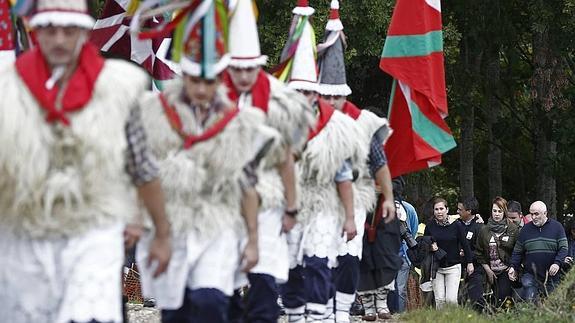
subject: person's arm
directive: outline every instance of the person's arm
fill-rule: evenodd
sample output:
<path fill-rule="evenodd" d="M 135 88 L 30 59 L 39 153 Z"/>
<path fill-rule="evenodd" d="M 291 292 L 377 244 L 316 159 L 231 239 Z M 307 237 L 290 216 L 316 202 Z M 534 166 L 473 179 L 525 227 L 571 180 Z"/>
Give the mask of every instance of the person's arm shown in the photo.
<path fill-rule="evenodd" d="M 152 265 L 152 261 L 156 261 L 158 265 L 154 273 L 155 278 L 166 270 L 171 256 L 170 228 L 165 211 L 165 202 L 163 193 L 159 179 L 155 179 L 142 185 L 138 186 L 138 194 L 151 217 L 155 228 L 154 237 L 149 251 L 148 266 Z"/>
<path fill-rule="evenodd" d="M 158 176 L 159 172 L 156 160 L 148 147 L 146 134 L 141 121 L 140 108 L 136 105 L 131 109 L 125 130 L 128 147 L 126 157 L 126 171 L 131 177 L 134 184 L 137 188 L 139 196 L 151 217 L 155 228 L 155 235 L 150 247 L 148 262 L 150 266 L 156 260 L 157 266 L 153 276 L 157 276 L 166 270 L 171 256 L 170 227 L 166 216 L 164 196 Z"/>
<path fill-rule="evenodd" d="M 286 208 L 283 217 L 283 232 L 289 232 L 297 222 L 296 217 L 293 213 L 297 213 L 296 196 L 295 169 L 295 162 L 291 147 L 286 147 L 286 159 L 279 167 L 279 171 L 284 189 L 284 195 L 286 203 Z"/>
<path fill-rule="evenodd" d="M 564 229 L 560 226 L 562 225 L 558 225 L 559 229 L 558 230 L 559 232 L 557 236 L 557 244 L 558 250 L 555 258 L 554 263 L 560 266 L 562 265 L 565 260 L 568 254 L 568 244 L 566 235 Z"/>
<path fill-rule="evenodd" d="M 464 251 L 465 260 L 467 265 L 467 271 L 470 276 L 473 272 L 474 270 L 473 259 L 473 255 L 470 247 L 465 235 L 465 230 L 464 225 L 458 222 L 457 225 L 457 231 L 458 239 Z"/>
<path fill-rule="evenodd" d="M 395 206 L 390 171 L 387 163 L 387 159 L 383 148 L 383 144 L 376 134 L 374 135 L 370 143 L 370 152 L 368 157 L 370 170 L 371 174 L 374 179 L 377 186 L 381 188 L 381 192 L 384 198 L 382 204 L 382 216 L 387 224 L 395 218 Z"/>
<path fill-rule="evenodd" d="M 508 272 L 508 275 L 511 281 L 515 281 L 517 278 L 517 273 L 516 271 L 520 269 L 521 263 L 523 259 L 524 249 L 523 243 L 525 231 L 527 229 L 523 229 L 519 234 L 519 236 L 512 252 L 510 268 Z"/>
<path fill-rule="evenodd" d="M 357 229 L 355 225 L 353 199 L 353 185 L 352 187 L 353 172 L 351 162 L 345 161 L 339 171 L 336 173 L 335 180 L 339 198 L 344 208 L 345 216 L 345 220 L 343 226 L 343 232 L 346 233 L 348 241 L 354 238 L 357 233 Z"/>
<path fill-rule="evenodd" d="M 396 214 L 392 185 L 390 172 L 388 165 L 383 165 L 385 166 L 380 167 L 376 173 L 376 184 L 380 186 L 384 198 L 382 206 L 382 217 L 384 218 L 384 222 L 388 223 L 394 219 Z"/>
<path fill-rule="evenodd" d="M 242 214 L 247 228 L 248 240 L 243 252 L 242 259 L 244 264 L 243 271 L 247 272 L 253 268 L 257 263 L 259 258 L 258 249 L 258 235 L 257 218 L 259 206 L 259 198 L 257 192 L 253 186 L 243 187 L 242 204 Z"/>
<path fill-rule="evenodd" d="M 485 252 L 486 252 L 484 247 L 483 240 L 483 230 L 480 229 L 477 233 L 477 235 L 475 241 L 475 249 L 474 253 L 476 262 L 481 265 L 486 264 Z"/>
<path fill-rule="evenodd" d="M 408 212 L 408 223 L 410 232 L 414 238 L 417 237 L 417 232 L 419 224 L 417 213 L 414 207 L 410 205 Z"/>

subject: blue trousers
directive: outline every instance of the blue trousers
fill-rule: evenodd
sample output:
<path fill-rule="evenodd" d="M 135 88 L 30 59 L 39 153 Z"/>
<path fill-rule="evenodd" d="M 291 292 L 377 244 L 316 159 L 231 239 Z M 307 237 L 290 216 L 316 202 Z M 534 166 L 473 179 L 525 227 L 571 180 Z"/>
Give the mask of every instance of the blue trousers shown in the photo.
<path fill-rule="evenodd" d="M 238 293 L 234 293 L 231 303 L 230 316 L 230 322 L 235 323 L 245 322 L 254 323 L 277 323 L 280 315 L 280 309 L 277 303 L 278 297 L 278 288 L 274 277 L 266 274 L 256 274 L 250 273 L 248 276 L 250 287 L 246 296 L 245 302 Z"/>
<path fill-rule="evenodd" d="M 186 289 L 184 297 L 184 303 L 178 310 L 162 310 L 162 323 L 210 323 L 215 322 L 228 323 L 228 317 L 229 297 L 217 289 L 205 288 L 194 290 Z"/>
<path fill-rule="evenodd" d="M 525 272 L 521 278 L 521 280 L 523 287 L 523 295 L 524 300 L 529 301 L 537 301 L 540 295 L 548 296 L 555 288 L 559 283 L 560 278 L 560 274 L 553 276 L 549 276 L 546 284 L 540 280 L 532 274 Z"/>
<path fill-rule="evenodd" d="M 395 310 L 395 312 L 401 313 L 405 311 L 406 306 L 407 294 L 407 282 L 409 277 L 410 269 L 410 265 L 404 257 L 402 260 L 402 264 L 397 274 L 395 281 L 395 290 L 391 299 L 395 297 L 395 301 L 389 300 L 388 299 L 388 303 L 393 302 L 393 305 L 390 307 Z"/>
<path fill-rule="evenodd" d="M 338 262 L 338 265 L 333 271 L 335 287 L 336 291 L 347 294 L 354 294 L 357 290 L 359 284 L 360 268 L 360 262 L 359 257 L 348 255 L 340 256 L 337 258 Z"/>
<path fill-rule="evenodd" d="M 296 308 L 305 305 L 306 303 L 327 304 L 329 299 L 333 296 L 333 291 L 332 272 L 328 266 L 328 258 L 322 258 L 304 256 L 304 266 L 298 266 L 289 271 L 289 279 L 287 283 L 282 285 L 280 289 L 283 303 L 286 308 Z"/>

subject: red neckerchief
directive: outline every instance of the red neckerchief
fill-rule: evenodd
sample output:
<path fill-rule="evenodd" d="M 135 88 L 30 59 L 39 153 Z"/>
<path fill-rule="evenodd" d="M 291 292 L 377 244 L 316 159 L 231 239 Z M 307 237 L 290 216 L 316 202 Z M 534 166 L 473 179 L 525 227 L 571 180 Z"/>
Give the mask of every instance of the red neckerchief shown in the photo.
<path fill-rule="evenodd" d="M 361 111 L 359 108 L 349 101 L 345 101 L 345 102 L 342 108 L 342 112 L 346 114 L 355 120 L 357 120 L 359 117 L 361 113 Z"/>
<path fill-rule="evenodd" d="M 239 109 L 235 108 L 225 114 L 222 119 L 217 122 L 201 134 L 196 136 L 185 133 L 183 129 L 183 125 L 180 117 L 175 108 L 171 106 L 163 94 L 160 92 L 159 97 L 165 113 L 172 128 L 181 136 L 184 141 L 183 148 L 188 149 L 197 143 L 208 140 L 216 135 L 225 128 L 230 121 L 239 113 Z"/>
<path fill-rule="evenodd" d="M 331 118 L 335 110 L 328 102 L 322 99 L 317 100 L 318 103 L 319 115 L 317 123 L 315 129 L 310 130 L 308 137 L 308 141 L 312 140 L 315 136 L 319 134 L 327 124 Z"/>
<path fill-rule="evenodd" d="M 34 97 L 42 109 L 46 110 L 46 121 L 50 123 L 59 122 L 67 126 L 71 125 L 67 114 L 83 109 L 87 103 L 91 100 L 96 81 L 104 65 L 104 60 L 100 55 L 98 49 L 90 43 L 86 43 L 82 49 L 78 61 L 78 65 L 68 82 L 62 100 L 62 110 L 58 111 L 55 106 L 59 88 L 57 84 L 50 90 L 45 87 L 46 83 L 51 76 L 51 72 L 38 46 L 21 55 L 16 61 L 16 68 L 19 75 Z"/>
<path fill-rule="evenodd" d="M 257 79 L 251 91 L 252 99 L 252 105 L 259 108 L 267 114 L 270 95 L 270 82 L 266 74 L 262 69 L 258 74 Z M 237 91 L 232 81 L 228 71 L 225 71 L 223 75 L 223 81 L 227 88 L 229 89 L 228 94 L 229 99 L 233 102 L 237 103 L 240 95 Z"/>

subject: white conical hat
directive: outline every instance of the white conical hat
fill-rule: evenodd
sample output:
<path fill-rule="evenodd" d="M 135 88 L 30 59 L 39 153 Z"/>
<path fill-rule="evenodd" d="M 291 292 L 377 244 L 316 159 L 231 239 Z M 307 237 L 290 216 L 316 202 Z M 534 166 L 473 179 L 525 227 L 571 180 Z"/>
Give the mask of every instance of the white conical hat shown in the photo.
<path fill-rule="evenodd" d="M 267 56 L 261 55 L 260 44 L 253 4 L 252 0 L 237 0 L 234 8 L 229 27 L 230 33 L 228 42 L 229 48 L 229 52 L 231 56 L 230 66 L 242 68 L 261 66 L 267 64 Z"/>
<path fill-rule="evenodd" d="M 74 26 L 88 29 L 92 29 L 96 21 L 89 15 L 87 4 L 86 0 L 37 0 L 35 13 L 30 21 L 30 26 L 34 28 L 51 25 L 56 26 Z"/>
<path fill-rule="evenodd" d="M 316 47 L 314 31 L 308 19 L 303 17 L 300 19 L 305 19 L 305 24 L 294 57 L 288 87 L 300 90 L 318 91 L 318 80 L 315 57 L 316 53 Z"/>

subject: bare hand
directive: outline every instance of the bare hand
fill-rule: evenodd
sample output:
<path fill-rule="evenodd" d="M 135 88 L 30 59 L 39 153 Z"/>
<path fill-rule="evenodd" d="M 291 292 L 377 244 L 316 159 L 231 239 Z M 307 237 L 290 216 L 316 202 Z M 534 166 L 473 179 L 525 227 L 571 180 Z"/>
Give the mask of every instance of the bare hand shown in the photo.
<path fill-rule="evenodd" d="M 467 268 L 467 273 L 468 275 L 472 275 L 474 271 L 474 267 L 473 263 L 468 263 Z"/>
<path fill-rule="evenodd" d="M 559 271 L 560 267 L 558 266 L 560 265 L 555 264 L 551 265 L 549 269 L 549 273 L 551 276 L 555 276 Z"/>
<path fill-rule="evenodd" d="M 169 237 L 161 237 L 155 236 L 151 244 L 149 251 L 149 256 L 147 264 L 149 268 L 155 260 L 157 266 L 153 276 L 154 278 L 165 272 L 169 263 L 171 256 L 171 242 Z"/>
<path fill-rule="evenodd" d="M 297 219 L 295 217 L 287 215 L 284 215 L 282 221 L 282 232 L 287 233 L 292 230 L 296 223 L 297 223 Z"/>
<path fill-rule="evenodd" d="M 435 252 L 436 251 L 438 250 L 438 247 L 436 242 L 433 242 L 431 245 L 431 251 Z"/>
<path fill-rule="evenodd" d="M 143 233 L 143 226 L 139 224 L 127 224 L 124 230 L 124 245 L 125 249 L 131 249 L 137 242 L 141 237 Z"/>
<path fill-rule="evenodd" d="M 242 257 L 242 261 L 244 264 L 244 268 L 243 266 L 242 271 L 247 273 L 248 272 L 254 267 L 257 265 L 259 258 L 259 253 L 257 240 L 249 240 L 243 252 Z"/>
<path fill-rule="evenodd" d="M 388 223 L 395 219 L 396 215 L 395 203 L 392 201 L 385 200 L 382 205 L 382 218 L 384 219 L 384 223 Z"/>
<path fill-rule="evenodd" d="M 510 269 L 509 267 L 508 275 L 510 280 L 512 281 L 516 281 L 517 277 L 517 275 L 513 267 L 511 267 Z"/>
<path fill-rule="evenodd" d="M 484 222 L 483 218 L 479 215 L 481 214 L 476 214 L 476 223 L 478 223 L 483 224 Z"/>
<path fill-rule="evenodd" d="M 347 218 L 344 223 L 343 228 L 343 232 L 346 233 L 347 237 L 347 241 L 349 241 L 353 239 L 357 234 L 357 231 L 355 223 L 353 218 Z"/>
<path fill-rule="evenodd" d="M 484 267 L 485 271 L 489 284 L 493 284 L 495 280 L 496 275 L 495 274 L 489 266 L 485 266 L 487 267 Z"/>

